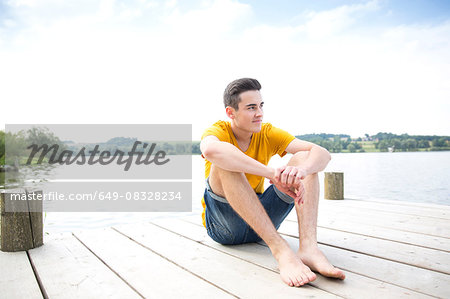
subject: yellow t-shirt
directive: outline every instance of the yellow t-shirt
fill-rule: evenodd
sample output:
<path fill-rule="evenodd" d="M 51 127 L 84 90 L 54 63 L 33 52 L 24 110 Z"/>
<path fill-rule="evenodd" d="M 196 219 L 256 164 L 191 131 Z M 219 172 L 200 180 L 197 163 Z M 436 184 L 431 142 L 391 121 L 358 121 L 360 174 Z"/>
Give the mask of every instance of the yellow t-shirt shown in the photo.
<path fill-rule="evenodd" d="M 275 127 L 268 123 L 263 123 L 262 126 L 261 131 L 257 133 L 253 133 L 251 142 L 245 154 L 265 165 L 267 165 L 271 157 L 278 153 L 282 158 L 286 153 L 285 148 L 296 138 L 294 136 L 283 130 Z M 205 131 L 200 139 L 213 134 L 215 136 L 221 141 L 230 143 L 239 148 L 237 141 L 232 131 L 230 122 L 218 121 Z M 264 177 L 259 176 L 252 174 L 245 174 L 248 181 L 256 193 L 264 193 Z M 205 180 L 209 175 L 211 166 L 211 162 L 205 159 Z M 202 214 L 203 224 L 206 228 L 205 219 L 205 205 L 204 198 L 202 198 L 202 202 L 203 210 Z"/>

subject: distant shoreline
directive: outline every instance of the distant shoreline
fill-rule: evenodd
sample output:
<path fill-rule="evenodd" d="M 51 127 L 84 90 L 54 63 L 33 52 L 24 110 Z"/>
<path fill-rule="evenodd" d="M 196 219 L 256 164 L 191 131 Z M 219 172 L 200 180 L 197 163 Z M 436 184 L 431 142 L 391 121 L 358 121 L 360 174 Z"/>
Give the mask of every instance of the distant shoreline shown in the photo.
<path fill-rule="evenodd" d="M 343 134 L 330 134 L 326 133 L 314 134 L 297 135 L 296 138 L 316 144 L 326 149 L 331 153 L 351 153 L 374 152 L 421 152 L 450 151 L 450 136 L 422 135 L 410 135 L 406 134 L 398 135 L 390 133 L 380 132 L 374 135 L 365 134 L 365 137 L 353 138 L 349 135 Z M 62 141 L 46 128 L 33 128 L 33 129 L 15 134 L 0 131 L 0 165 L 14 165 L 16 162 L 19 166 L 24 164 L 22 157 L 26 154 L 26 145 L 29 144 L 50 144 L 54 145 L 64 152 L 70 151 L 74 152 L 82 150 L 100 150 L 109 153 L 115 151 L 119 151 L 125 153 L 129 153 L 129 149 L 132 148 L 131 152 L 142 151 L 145 147 L 147 141 L 138 141 L 136 137 L 114 137 L 107 141 L 96 144 L 78 144 L 68 141 Z M 160 151 L 166 155 L 201 155 L 199 139 L 191 141 L 172 141 L 168 142 L 160 141 L 148 141 L 148 143 L 154 145 L 154 151 Z M 6 157 L 6 140 L 12 145 L 13 151 L 17 154 L 17 158 L 10 156 Z M 142 146 L 138 148 L 135 144 L 140 144 L 144 142 Z M 6 167 L 1 167 L 0 171 L 4 171 Z"/>

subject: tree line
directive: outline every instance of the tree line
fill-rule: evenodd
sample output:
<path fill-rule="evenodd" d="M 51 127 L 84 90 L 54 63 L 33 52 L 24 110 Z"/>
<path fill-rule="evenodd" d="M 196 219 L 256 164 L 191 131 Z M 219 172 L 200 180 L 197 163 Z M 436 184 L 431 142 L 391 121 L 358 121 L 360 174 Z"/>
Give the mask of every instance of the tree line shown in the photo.
<path fill-rule="evenodd" d="M 35 144 L 39 146 L 46 145 L 50 151 L 48 155 L 52 155 L 53 151 L 49 148 L 54 145 L 58 145 L 58 150 L 54 153 L 58 156 L 64 151 L 78 152 L 84 147 L 84 155 L 90 155 L 90 151 L 96 150 L 99 152 L 109 151 L 113 155 L 116 151 L 127 153 L 132 149 L 134 144 L 139 141 L 135 150 L 142 152 L 147 153 L 154 143 L 153 154 L 161 150 L 168 155 L 190 155 L 193 149 L 199 149 L 199 145 L 189 141 L 175 141 L 171 142 L 138 140 L 137 138 L 117 137 L 111 139 L 106 142 L 96 143 L 76 143 L 72 141 L 63 141 L 46 128 L 38 127 L 33 127 L 31 129 L 14 133 L 0 131 L 0 165 L 6 165 L 25 164 L 31 152 L 30 145 Z M 35 161 L 37 161 L 42 151 L 41 149 L 35 156 Z M 146 147 L 143 147 L 143 143 L 147 143 Z M 6 143 L 8 152 L 6 154 Z"/>
<path fill-rule="evenodd" d="M 321 146 L 325 148 L 330 152 L 335 153 L 339 153 L 344 151 L 355 152 L 364 152 L 362 145 L 355 140 L 351 139 L 350 135 L 342 134 L 330 134 L 323 133 L 319 134 L 309 134 L 299 135 L 295 136 L 296 138 L 314 143 Z"/>
<path fill-rule="evenodd" d="M 375 147 L 381 151 L 387 151 L 390 147 L 397 151 L 399 150 L 404 151 L 429 150 L 434 151 L 446 150 L 450 150 L 450 136 L 441 136 L 419 135 L 409 135 L 407 134 L 397 135 L 390 133 L 379 133 L 371 137 L 375 140 Z"/>
<path fill-rule="evenodd" d="M 14 133 L 0 131 L 0 165 L 12 165 L 16 163 L 24 164 L 21 160 L 28 155 L 28 150 L 26 149 L 28 145 L 35 144 L 41 145 L 44 144 L 56 144 L 60 146 L 63 151 L 65 147 L 62 141 L 46 128 L 40 128 L 34 127 L 26 131 L 22 131 Z M 8 153 L 6 153 L 6 143 L 8 148 Z"/>
<path fill-rule="evenodd" d="M 412 135 L 405 134 L 399 135 L 381 132 L 371 136 L 367 134 L 363 137 L 352 139 L 350 135 L 342 134 L 325 134 L 327 133 L 296 135 L 297 138 L 317 144 L 325 148 L 332 153 L 378 151 L 385 152 L 391 149 L 397 151 L 429 151 L 450 150 L 450 136 Z M 35 127 L 27 131 L 23 131 L 13 134 L 0 131 L 0 165 L 11 165 L 16 162 L 18 157 L 22 157 L 21 163 L 28 154 L 26 149 L 27 145 L 36 144 L 40 145 L 45 144 L 51 145 L 58 144 L 60 148 L 59 151 L 68 150 L 78 151 L 83 145 L 87 151 L 94 149 L 94 144 L 78 144 L 71 141 L 62 141 L 46 128 Z M 199 141 L 185 142 L 169 142 L 155 141 L 157 151 L 162 150 L 168 155 L 187 154 L 201 154 Z M 99 143 L 101 151 L 107 150 L 113 152 L 117 149 L 127 153 L 137 138 L 115 137 L 104 143 Z M 8 158 L 5 154 L 5 144 L 8 143 Z M 153 141 L 142 141 L 152 143 Z"/>
<path fill-rule="evenodd" d="M 317 144 L 325 148 L 332 153 L 351 152 L 350 153 L 371 151 L 374 152 L 387 152 L 391 148 L 395 151 L 435 151 L 450 150 L 450 136 L 412 135 L 405 134 L 399 135 L 381 132 L 371 136 L 366 133 L 364 137 L 354 138 L 346 134 L 330 134 L 326 133 L 297 135 L 296 138 Z M 193 143 L 192 153 L 201 154 L 198 141 Z"/>
<path fill-rule="evenodd" d="M 345 152 L 356 152 L 375 151 L 386 152 L 390 150 L 397 151 L 433 151 L 450 150 L 450 136 L 422 135 L 410 135 L 406 134 L 398 135 L 391 133 L 385 133 L 381 132 L 374 135 L 365 134 L 365 137 L 360 137 L 353 140 L 349 135 L 339 134 L 308 134 L 296 136 L 297 138 L 315 143 L 325 148 L 329 151 L 334 153 Z"/>

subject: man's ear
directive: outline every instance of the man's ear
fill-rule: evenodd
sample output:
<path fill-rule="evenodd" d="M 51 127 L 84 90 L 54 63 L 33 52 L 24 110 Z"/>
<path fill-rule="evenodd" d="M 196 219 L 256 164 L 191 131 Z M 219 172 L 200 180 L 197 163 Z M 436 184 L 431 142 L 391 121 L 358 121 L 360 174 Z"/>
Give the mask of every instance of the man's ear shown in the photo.
<path fill-rule="evenodd" d="M 233 107 L 229 106 L 226 107 L 226 112 L 227 116 L 231 119 L 234 119 L 235 117 L 235 109 Z"/>

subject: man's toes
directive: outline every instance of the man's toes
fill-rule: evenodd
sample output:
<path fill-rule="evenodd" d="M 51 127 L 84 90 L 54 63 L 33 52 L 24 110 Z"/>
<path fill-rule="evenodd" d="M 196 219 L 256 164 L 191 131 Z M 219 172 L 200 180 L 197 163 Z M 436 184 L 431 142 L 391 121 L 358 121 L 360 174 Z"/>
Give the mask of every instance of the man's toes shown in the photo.
<path fill-rule="evenodd" d="M 295 285 L 296 287 L 300 287 L 302 284 L 302 279 L 300 278 L 294 277 L 296 278 L 293 278 L 294 283 L 295 281 Z"/>
<path fill-rule="evenodd" d="M 301 284 L 302 286 L 308 283 L 309 281 L 308 277 L 304 274 L 302 275 L 301 276 L 301 280 L 302 280 Z"/>
<path fill-rule="evenodd" d="M 316 280 L 317 277 L 315 273 L 312 272 L 308 274 L 308 278 L 309 282 L 311 282 L 315 280 Z"/>
<path fill-rule="evenodd" d="M 343 274 L 343 272 L 337 268 L 333 267 L 334 268 L 331 268 L 329 272 L 331 275 L 332 276 L 338 278 Z"/>
<path fill-rule="evenodd" d="M 337 268 L 334 268 L 334 267 L 328 271 L 328 275 L 325 276 L 341 279 L 345 279 L 345 275 L 343 271 Z"/>
<path fill-rule="evenodd" d="M 291 287 L 295 284 L 292 283 L 292 280 L 288 277 L 290 276 L 287 276 L 281 275 L 281 280 L 286 284 Z"/>
<path fill-rule="evenodd" d="M 345 280 L 345 275 L 343 271 L 339 269 L 335 269 L 337 270 L 337 277 L 343 280 L 344 278 Z"/>
<path fill-rule="evenodd" d="M 295 285 L 293 281 L 289 278 L 288 277 L 288 281 L 287 284 L 292 287 Z"/>
<path fill-rule="evenodd" d="M 290 279 L 288 282 L 284 282 L 291 287 L 295 285 L 293 283 Z"/>

